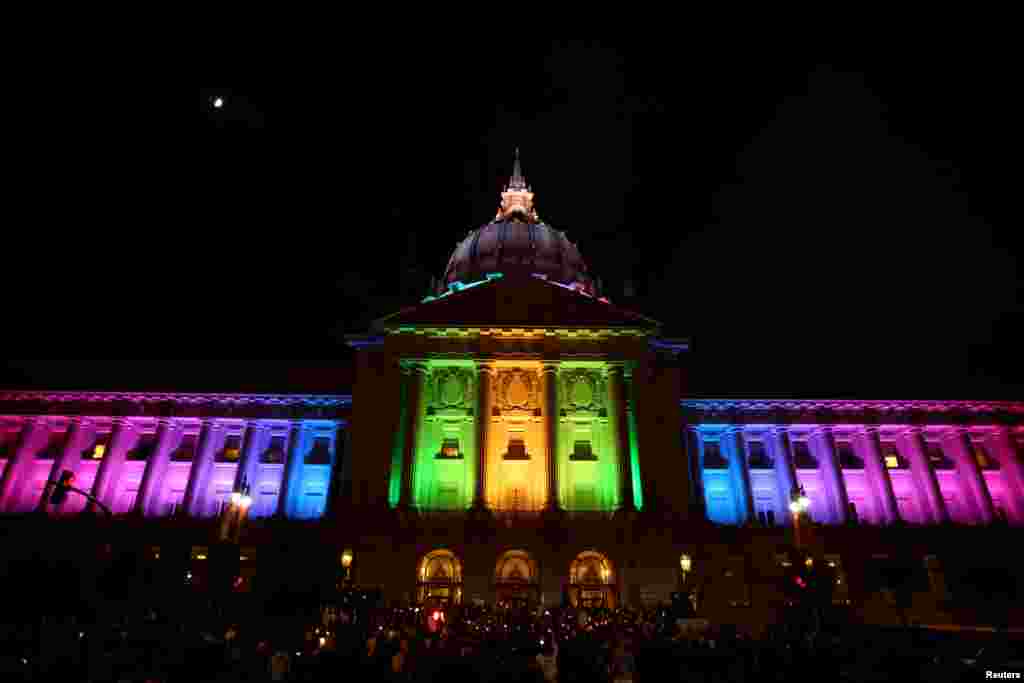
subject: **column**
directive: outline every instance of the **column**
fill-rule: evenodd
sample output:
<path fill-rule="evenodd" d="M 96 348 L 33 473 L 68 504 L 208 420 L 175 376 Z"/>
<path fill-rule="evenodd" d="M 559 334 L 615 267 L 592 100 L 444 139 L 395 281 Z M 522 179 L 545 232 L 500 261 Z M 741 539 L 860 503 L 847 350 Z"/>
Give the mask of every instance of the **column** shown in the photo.
<path fill-rule="evenodd" d="M 160 503 L 159 499 L 164 478 L 173 448 L 176 447 L 175 438 L 178 434 L 173 421 L 169 420 L 160 420 L 158 436 L 156 447 L 146 464 L 139 492 L 135 505 L 136 511 L 143 516 L 154 516 Z"/>
<path fill-rule="evenodd" d="M 280 487 L 280 493 L 278 501 L 278 508 L 275 516 L 279 518 L 290 518 L 296 514 L 296 506 L 300 505 L 302 496 L 301 485 L 305 454 L 303 446 L 305 435 L 301 421 L 294 421 L 290 426 L 287 457 Z"/>
<path fill-rule="evenodd" d="M 891 480 L 886 466 L 882 459 L 882 450 L 879 427 L 865 427 L 860 435 L 865 445 L 865 465 L 866 473 L 872 486 L 872 491 L 880 503 L 887 524 L 897 523 L 901 520 Z"/>
<path fill-rule="evenodd" d="M 832 519 L 828 521 L 834 524 L 845 524 L 848 516 L 849 501 L 837 456 L 831 427 L 822 427 L 814 435 L 818 443 L 819 466 L 823 472 L 825 487 L 829 494 L 833 514 Z"/>
<path fill-rule="evenodd" d="M 972 516 L 977 523 L 990 524 L 994 517 L 992 501 L 979 466 L 975 458 L 971 445 L 969 431 L 964 428 L 953 428 L 944 437 L 956 459 L 962 493 L 966 500 L 973 502 L 972 509 Z"/>
<path fill-rule="evenodd" d="M 776 477 L 780 515 L 776 521 L 783 525 L 792 525 L 792 520 L 789 511 L 792 493 L 797 484 L 788 432 L 785 427 L 776 427 L 772 429 L 773 458 Z"/>
<path fill-rule="evenodd" d="M 254 492 L 257 485 L 256 478 L 261 450 L 266 446 L 265 442 L 268 431 L 266 426 L 254 421 L 248 421 L 245 427 L 242 455 L 236 475 L 234 490 L 241 490 L 243 485 L 248 485 Z"/>
<path fill-rule="evenodd" d="M 58 481 L 64 469 L 73 469 L 67 465 L 75 452 L 81 450 L 80 444 L 83 434 L 83 424 L 88 424 L 88 420 L 78 417 L 74 417 L 69 420 L 68 432 L 64 447 L 61 453 L 55 460 L 49 475 L 49 481 Z M 44 486 L 41 498 L 37 503 L 37 510 L 43 512 L 49 509 L 49 498 L 53 490 L 53 486 Z"/>
<path fill-rule="evenodd" d="M 998 454 L 1002 474 L 1007 490 L 1008 515 L 1012 515 L 1012 520 L 1018 524 L 1024 524 L 1024 463 L 1017 455 L 1012 436 L 1007 428 L 1001 427 L 996 430 L 992 437 L 992 442 Z"/>
<path fill-rule="evenodd" d="M 187 515 L 191 517 L 199 517 L 203 516 L 209 473 L 213 466 L 214 448 L 216 435 L 221 431 L 221 426 L 212 420 L 203 420 L 199 449 L 192 464 L 184 497 L 183 504 Z"/>
<path fill-rule="evenodd" d="M 737 498 L 737 506 L 743 516 L 741 523 L 750 523 L 757 517 L 754 513 L 753 497 L 745 439 L 742 426 L 729 428 L 731 452 L 729 462 L 732 486 Z"/>
<path fill-rule="evenodd" d="M 921 497 L 927 501 L 932 523 L 940 524 L 949 522 L 949 517 L 937 478 L 928 458 L 923 431 L 919 428 L 911 428 L 906 431 L 904 435 L 913 475 L 916 483 L 920 488 Z"/>
<path fill-rule="evenodd" d="M 620 508 L 631 512 L 635 510 L 632 482 L 632 469 L 630 441 L 630 427 L 628 411 L 628 391 L 626 387 L 625 368 L 623 364 L 613 364 L 609 367 L 608 374 L 610 424 L 612 424 L 619 455 L 620 497 Z"/>
<path fill-rule="evenodd" d="M 479 510 L 486 508 L 486 480 L 488 437 L 493 405 L 492 383 L 496 372 L 494 365 L 488 361 L 476 361 L 477 385 L 477 400 L 476 411 L 477 415 L 476 456 L 476 477 L 474 491 L 473 508 Z"/>
<path fill-rule="evenodd" d="M 0 509 L 6 512 L 16 512 L 19 501 L 19 487 L 29 472 L 36 449 L 42 446 L 49 433 L 48 423 L 44 417 L 31 417 L 24 420 L 22 428 L 18 438 L 18 444 L 7 464 L 0 483 Z"/>
<path fill-rule="evenodd" d="M 700 445 L 697 430 L 693 427 L 685 427 L 686 449 L 691 487 L 690 501 L 691 505 L 699 515 L 701 519 L 706 519 L 707 515 L 706 506 L 704 495 L 702 470 L 700 458 Z"/>
<path fill-rule="evenodd" d="M 117 429 L 112 437 L 110 449 L 101 464 L 101 471 L 98 475 L 103 474 L 105 478 L 94 494 L 99 500 L 110 508 L 113 508 L 116 488 L 123 474 L 127 453 L 134 447 L 139 435 L 134 425 L 127 420 L 119 419 L 117 423 Z"/>
<path fill-rule="evenodd" d="M 406 429 L 406 441 L 404 445 L 403 456 L 402 487 L 399 505 L 407 508 L 413 506 L 415 502 L 413 498 L 415 477 L 414 471 L 419 428 L 422 410 L 422 395 L 427 369 L 423 363 L 412 362 L 403 366 L 403 372 L 409 373 L 408 410 Z"/>

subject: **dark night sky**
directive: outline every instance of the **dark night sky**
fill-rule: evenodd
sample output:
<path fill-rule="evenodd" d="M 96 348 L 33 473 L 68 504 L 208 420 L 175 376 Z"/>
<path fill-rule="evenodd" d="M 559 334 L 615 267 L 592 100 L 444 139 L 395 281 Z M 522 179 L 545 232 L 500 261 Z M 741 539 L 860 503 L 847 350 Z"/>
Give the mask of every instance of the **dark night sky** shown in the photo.
<path fill-rule="evenodd" d="M 0 372 L 3 386 L 328 391 L 334 375 L 294 375 L 292 368 L 346 363 L 339 336 L 424 295 L 426 276 L 440 275 L 457 240 L 492 217 L 517 144 L 543 220 L 569 233 L 615 302 L 627 277 L 637 282 L 635 308 L 665 322 L 667 333 L 692 337 L 693 390 L 698 395 L 896 398 L 1024 398 L 1022 279 L 1018 264 L 1021 222 L 1011 202 L 1020 170 L 1008 165 L 1007 138 L 1017 130 L 1016 77 L 997 60 L 907 59 L 854 63 L 773 60 L 739 53 L 729 62 L 646 48 L 579 42 L 522 46 L 513 54 L 463 43 L 431 54 L 363 53 L 357 68 L 304 70 L 304 76 L 201 90 L 198 130 L 181 128 L 182 167 L 153 161 L 158 201 L 143 201 L 127 222 L 66 245 L 67 262 L 85 257 L 97 264 L 91 276 L 72 278 L 51 263 L 46 287 L 66 293 L 29 312 L 30 326 L 7 344 L 20 355 L 319 358 L 327 361 L 11 361 Z M 227 96 L 225 111 L 211 115 L 206 102 L 214 92 Z M 115 268 L 100 265 L 122 252 L 131 265 Z M 117 227 L 136 235 L 129 249 Z"/>

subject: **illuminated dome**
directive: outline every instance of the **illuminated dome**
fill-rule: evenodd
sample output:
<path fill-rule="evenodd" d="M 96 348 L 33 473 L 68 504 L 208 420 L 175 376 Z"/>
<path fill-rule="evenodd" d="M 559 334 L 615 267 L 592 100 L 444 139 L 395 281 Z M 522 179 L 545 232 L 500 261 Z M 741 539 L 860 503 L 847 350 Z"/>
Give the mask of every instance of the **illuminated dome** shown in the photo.
<path fill-rule="evenodd" d="M 592 295 L 597 295 L 594 279 L 590 275 L 577 247 L 569 241 L 564 232 L 555 229 L 540 220 L 533 206 L 533 194 L 522 175 L 517 149 L 512 179 L 501 196 L 502 203 L 494 220 L 469 234 L 455 249 L 450 259 L 441 283 L 442 291 L 455 282 L 467 283 L 485 279 L 488 273 L 502 273 L 506 275 L 544 275 L 551 281 L 573 286 Z"/>

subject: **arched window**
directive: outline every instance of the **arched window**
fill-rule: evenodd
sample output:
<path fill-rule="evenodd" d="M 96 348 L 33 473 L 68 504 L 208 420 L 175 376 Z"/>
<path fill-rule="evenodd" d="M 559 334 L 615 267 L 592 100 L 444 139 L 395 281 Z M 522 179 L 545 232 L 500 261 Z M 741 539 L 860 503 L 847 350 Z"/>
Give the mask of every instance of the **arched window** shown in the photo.
<path fill-rule="evenodd" d="M 577 607 L 615 607 L 615 594 L 614 590 L 615 574 L 611 563 L 606 556 L 593 550 L 580 553 L 570 565 L 570 595 Z"/>
<path fill-rule="evenodd" d="M 444 549 L 439 549 L 429 553 L 420 560 L 417 569 L 417 601 L 421 603 L 436 603 L 446 605 L 460 604 L 462 600 L 462 569 L 461 562 L 451 551 Z"/>

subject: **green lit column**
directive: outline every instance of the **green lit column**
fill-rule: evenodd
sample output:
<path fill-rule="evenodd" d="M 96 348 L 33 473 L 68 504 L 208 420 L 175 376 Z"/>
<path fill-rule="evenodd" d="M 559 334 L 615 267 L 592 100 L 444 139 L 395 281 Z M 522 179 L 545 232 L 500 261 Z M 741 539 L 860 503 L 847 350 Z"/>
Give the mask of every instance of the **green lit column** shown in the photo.
<path fill-rule="evenodd" d="M 415 480 L 415 475 L 414 471 L 416 455 L 417 440 L 422 409 L 422 391 L 427 371 L 425 364 L 418 362 L 411 362 L 403 365 L 403 372 L 409 372 L 407 400 L 408 409 L 405 433 L 406 438 L 404 444 L 401 494 L 399 507 L 408 508 L 414 504 L 413 497 L 413 484 Z"/>
<path fill-rule="evenodd" d="M 625 399 L 627 414 L 627 422 L 629 430 L 629 458 L 632 488 L 632 503 L 635 510 L 640 511 L 644 510 L 644 491 L 642 487 L 641 466 L 639 448 L 639 434 L 636 419 L 635 387 L 633 381 L 633 363 L 627 363 L 624 377 L 625 385 Z"/>
<path fill-rule="evenodd" d="M 492 406 L 492 381 L 496 373 L 493 363 L 488 361 L 477 361 L 476 365 L 477 375 L 477 423 L 476 476 L 474 492 L 473 508 L 479 511 L 484 509 L 486 505 L 485 493 L 486 487 L 487 438 L 491 420 Z"/>
<path fill-rule="evenodd" d="M 557 474 L 558 428 L 560 416 L 558 406 L 558 374 L 559 364 L 555 362 L 544 362 L 542 369 L 543 378 L 546 445 L 547 451 L 546 455 L 547 495 L 545 508 L 549 511 L 557 511 L 559 507 L 559 484 Z"/>
<path fill-rule="evenodd" d="M 620 508 L 629 511 L 634 511 L 633 484 L 632 459 L 631 439 L 628 390 L 626 386 L 626 370 L 624 364 L 616 363 L 609 366 L 609 394 L 610 410 L 614 412 L 613 422 L 615 430 L 620 478 Z"/>

